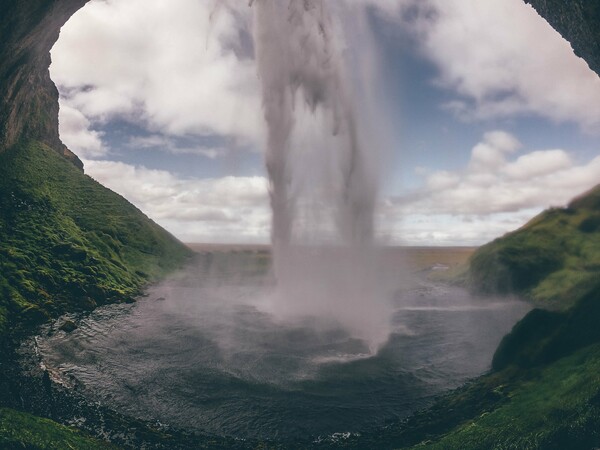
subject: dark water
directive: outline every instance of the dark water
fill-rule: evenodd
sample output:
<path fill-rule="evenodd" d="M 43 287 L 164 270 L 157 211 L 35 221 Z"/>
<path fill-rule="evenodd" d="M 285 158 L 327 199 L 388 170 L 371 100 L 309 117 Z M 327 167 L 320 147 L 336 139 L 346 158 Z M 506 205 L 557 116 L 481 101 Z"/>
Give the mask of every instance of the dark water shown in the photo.
<path fill-rule="evenodd" d="M 314 319 L 278 320 L 262 310 L 261 301 L 271 288 L 254 256 L 237 257 L 236 264 L 217 264 L 211 259 L 195 266 L 186 273 L 151 289 L 147 298 L 133 305 L 115 305 L 99 309 L 79 322 L 79 328 L 70 334 L 57 330 L 57 325 L 37 341 L 45 363 L 57 379 L 81 389 L 91 400 L 100 401 L 127 414 L 184 428 L 237 437 L 287 439 L 366 430 L 405 416 L 428 403 L 436 395 L 486 371 L 500 339 L 529 308 L 526 304 L 515 301 L 473 298 L 465 290 L 419 281 L 408 286 L 404 281 L 390 299 L 394 305 L 392 333 L 387 343 L 373 355 L 365 343 L 332 326 L 325 326 Z"/>

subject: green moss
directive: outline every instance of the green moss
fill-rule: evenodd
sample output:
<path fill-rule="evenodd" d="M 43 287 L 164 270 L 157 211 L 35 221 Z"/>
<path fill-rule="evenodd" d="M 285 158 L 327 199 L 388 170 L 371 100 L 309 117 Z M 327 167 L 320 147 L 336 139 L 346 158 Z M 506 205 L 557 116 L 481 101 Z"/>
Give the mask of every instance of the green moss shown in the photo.
<path fill-rule="evenodd" d="M 87 436 L 75 429 L 61 425 L 51 420 L 37 417 L 29 414 L 5 408 L 0 408 L 0 448 L 8 449 L 13 448 L 54 450 L 75 449 L 81 450 L 110 449 L 117 449 L 115 447 Z"/>
<path fill-rule="evenodd" d="M 540 306 L 561 309 L 567 309 L 591 287 L 600 276 L 600 219 L 599 186 L 573 201 L 568 208 L 557 208 L 545 211 L 520 229 L 481 247 L 470 260 L 469 283 L 474 289 L 489 293 L 516 293 L 526 296 Z"/>
<path fill-rule="evenodd" d="M 36 323 L 66 311 L 88 309 L 96 305 L 125 300 L 138 294 L 145 283 L 159 278 L 180 265 L 191 254 L 189 250 L 123 198 L 94 181 L 48 147 L 38 142 L 27 142 L 0 154 L 0 332 L 6 331 L 8 324 Z"/>
<path fill-rule="evenodd" d="M 518 381 L 499 386 L 507 399 L 491 411 L 487 411 L 462 423 L 435 442 L 424 442 L 413 448 L 422 449 L 502 449 L 567 448 L 571 449 L 590 448 L 600 443 L 600 363 L 600 345 L 595 345 L 581 350 L 568 357 L 564 358 L 537 371 L 530 371 L 520 377 Z"/>
<path fill-rule="evenodd" d="M 546 309 L 535 309 L 522 319 L 502 341 L 493 358 L 493 373 L 481 377 L 439 399 L 433 406 L 389 427 L 379 434 L 366 434 L 347 443 L 346 447 L 359 448 L 480 449 L 586 449 L 600 447 L 600 307 L 600 220 L 600 186 L 574 200 L 567 208 L 547 210 L 520 229 L 480 248 L 471 258 L 468 279 L 474 288 L 484 292 L 517 293 L 526 296 Z"/>

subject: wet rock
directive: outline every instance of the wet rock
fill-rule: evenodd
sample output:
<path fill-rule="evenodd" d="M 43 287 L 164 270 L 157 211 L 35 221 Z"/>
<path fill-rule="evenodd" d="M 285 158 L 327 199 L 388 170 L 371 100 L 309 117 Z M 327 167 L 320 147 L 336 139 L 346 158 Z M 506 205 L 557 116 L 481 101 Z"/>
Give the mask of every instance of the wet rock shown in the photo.
<path fill-rule="evenodd" d="M 84 297 L 81 301 L 80 305 L 82 309 L 88 310 L 92 310 L 98 306 L 97 303 L 93 298 L 89 297 Z"/>
<path fill-rule="evenodd" d="M 542 17 L 570 43 L 576 55 L 584 59 L 590 68 L 600 75 L 600 9 L 597 2 L 586 0 L 572 0 L 566 2 L 562 0 L 525 0 L 525 2 L 531 4 Z"/>
<path fill-rule="evenodd" d="M 67 333 L 71 333 L 79 327 L 71 320 L 66 320 L 60 325 L 59 329 Z"/>

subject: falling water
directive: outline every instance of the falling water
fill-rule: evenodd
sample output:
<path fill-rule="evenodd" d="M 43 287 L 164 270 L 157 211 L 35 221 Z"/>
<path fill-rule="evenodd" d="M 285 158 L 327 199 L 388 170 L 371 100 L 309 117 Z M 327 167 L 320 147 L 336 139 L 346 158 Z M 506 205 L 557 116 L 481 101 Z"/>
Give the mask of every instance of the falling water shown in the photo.
<path fill-rule="evenodd" d="M 374 248 L 374 211 L 377 197 L 376 148 L 367 149 L 362 140 L 362 123 L 358 118 L 343 51 L 343 30 L 333 19 L 331 2 L 320 0 L 257 0 L 250 3 L 254 6 L 254 41 L 258 72 L 262 85 L 263 105 L 267 128 L 266 166 L 270 183 L 270 198 L 272 210 L 272 237 L 274 268 L 277 284 L 275 308 L 279 313 L 314 316 L 336 322 L 376 347 L 386 339 L 388 330 L 388 308 L 378 278 Z"/>
<path fill-rule="evenodd" d="M 335 138 L 322 143 L 330 148 L 319 149 L 332 154 L 323 156 L 322 163 L 335 157 L 337 163 L 322 174 L 327 180 L 315 180 L 327 184 L 334 194 L 329 198 L 336 217 L 337 230 L 344 242 L 349 245 L 371 244 L 373 233 L 373 213 L 376 195 L 376 184 L 365 161 L 367 157 L 359 140 L 359 131 L 353 104 L 345 77 L 344 62 L 334 38 L 334 26 L 326 4 L 323 0 L 308 0 L 284 2 L 276 0 L 259 0 L 255 3 L 255 21 L 254 36 L 259 74 L 262 83 L 263 103 L 268 132 L 266 164 L 271 186 L 271 202 L 273 213 L 272 239 L 277 252 L 291 244 L 302 194 L 298 189 L 303 168 L 293 164 L 294 151 L 307 152 L 311 150 L 295 148 L 293 131 L 300 115 L 307 112 L 318 118 L 320 125 Z"/>

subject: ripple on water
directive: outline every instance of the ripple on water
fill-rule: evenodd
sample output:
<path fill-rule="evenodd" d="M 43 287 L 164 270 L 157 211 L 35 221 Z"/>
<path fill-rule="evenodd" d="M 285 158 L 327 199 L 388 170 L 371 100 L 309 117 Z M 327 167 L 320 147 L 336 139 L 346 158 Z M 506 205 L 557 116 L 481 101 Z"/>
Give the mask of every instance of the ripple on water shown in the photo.
<path fill-rule="evenodd" d="M 488 370 L 494 350 L 502 337 L 529 308 L 524 303 L 473 298 L 463 290 L 424 282 L 389 299 L 395 308 L 392 318 L 393 330 L 385 344 L 376 352 L 371 352 L 367 344 L 329 323 L 325 324 L 314 318 L 280 321 L 262 311 L 256 297 L 268 294 L 268 287 L 254 276 L 247 277 L 247 288 L 239 276 L 230 282 L 225 274 L 214 282 L 183 277 L 152 287 L 148 298 L 133 305 L 114 305 L 100 308 L 79 321 L 77 329 L 69 334 L 56 330 L 38 339 L 40 352 L 45 364 L 65 380 L 74 380 L 86 395 L 128 414 L 185 428 L 241 437 L 286 438 L 313 436 L 338 436 L 363 430 L 406 415 L 430 401 L 432 397 Z"/>

